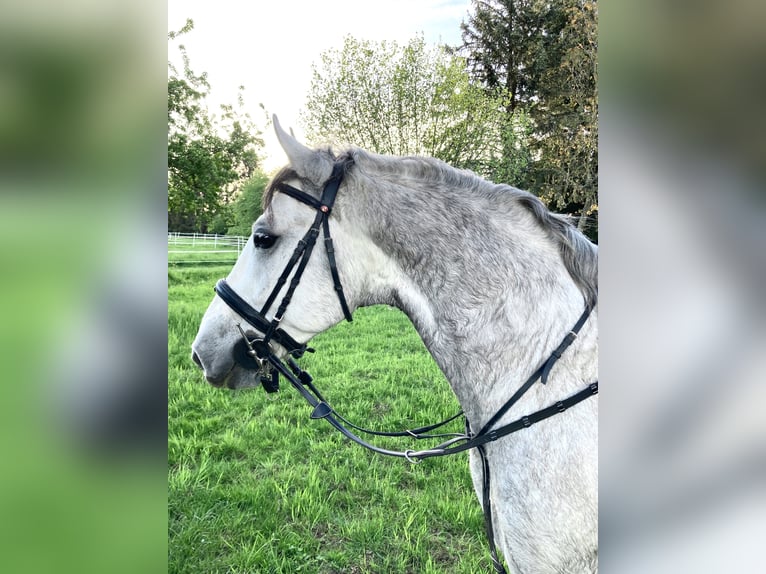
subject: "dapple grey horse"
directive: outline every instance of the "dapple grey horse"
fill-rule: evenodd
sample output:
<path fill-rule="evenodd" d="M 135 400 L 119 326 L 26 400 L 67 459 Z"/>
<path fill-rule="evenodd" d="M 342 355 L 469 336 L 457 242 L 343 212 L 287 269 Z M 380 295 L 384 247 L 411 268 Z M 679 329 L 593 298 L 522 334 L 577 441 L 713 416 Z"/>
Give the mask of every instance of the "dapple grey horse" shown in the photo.
<path fill-rule="evenodd" d="M 500 424 L 549 406 L 597 380 L 597 248 L 563 217 L 553 214 L 533 194 L 505 185 L 497 185 L 431 158 L 382 156 L 354 148 L 337 155 L 329 150 L 310 150 L 281 128 L 275 117 L 276 133 L 290 163 L 275 176 L 264 197 L 264 214 L 253 224 L 254 240 L 241 254 L 226 280 L 241 297 L 257 308 L 266 300 L 296 245 L 313 221 L 316 210 L 277 190 L 282 182 L 317 198 L 338 161 L 348 165 L 329 220 L 340 280 L 350 309 L 384 303 L 401 309 L 410 319 L 448 380 L 470 424 L 478 429 L 492 417 L 522 382 L 548 358 L 587 306 L 595 306 L 576 339 L 556 363 L 545 385 L 535 384 L 503 415 Z M 492 480 L 489 491 L 496 542 L 514 573 L 586 573 L 597 572 L 597 431 L 598 401 L 595 397 L 535 425 L 485 445 Z M 205 313 L 192 348 L 193 356 L 211 384 L 233 388 L 252 386 L 259 380 L 235 361 L 232 350 L 242 337 L 237 316 L 216 296 Z M 310 257 L 280 327 L 301 344 L 344 319 L 326 257 Z M 475 451 L 470 451 L 470 466 L 478 496 L 482 497 L 482 468 Z"/>

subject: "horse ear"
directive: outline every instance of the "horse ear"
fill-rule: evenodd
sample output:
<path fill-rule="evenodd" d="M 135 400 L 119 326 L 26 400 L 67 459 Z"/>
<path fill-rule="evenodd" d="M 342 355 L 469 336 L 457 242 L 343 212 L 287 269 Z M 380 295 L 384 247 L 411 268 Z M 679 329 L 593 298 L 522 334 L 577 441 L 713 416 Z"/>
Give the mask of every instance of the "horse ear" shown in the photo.
<path fill-rule="evenodd" d="M 300 143 L 293 135 L 287 133 L 281 126 L 275 113 L 272 117 L 277 138 L 280 144 L 287 156 L 293 169 L 299 174 L 315 182 L 320 183 L 327 179 L 330 175 L 332 170 L 332 163 L 330 159 L 323 154 L 313 150 Z"/>

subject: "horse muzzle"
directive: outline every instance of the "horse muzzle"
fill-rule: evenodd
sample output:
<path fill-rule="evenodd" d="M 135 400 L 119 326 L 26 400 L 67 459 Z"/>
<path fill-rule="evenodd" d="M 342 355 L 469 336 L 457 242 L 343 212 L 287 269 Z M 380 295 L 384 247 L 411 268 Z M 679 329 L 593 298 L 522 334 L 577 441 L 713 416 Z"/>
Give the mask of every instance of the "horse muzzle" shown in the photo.
<path fill-rule="evenodd" d="M 268 359 L 273 353 L 271 346 L 262 339 L 256 337 L 252 337 L 251 333 L 243 333 L 243 338 L 237 341 L 233 349 L 233 356 L 235 363 L 245 370 L 251 371 L 255 371 L 254 376 L 267 392 L 271 393 L 277 391 L 279 387 L 279 376 L 277 371 L 273 369 Z"/>

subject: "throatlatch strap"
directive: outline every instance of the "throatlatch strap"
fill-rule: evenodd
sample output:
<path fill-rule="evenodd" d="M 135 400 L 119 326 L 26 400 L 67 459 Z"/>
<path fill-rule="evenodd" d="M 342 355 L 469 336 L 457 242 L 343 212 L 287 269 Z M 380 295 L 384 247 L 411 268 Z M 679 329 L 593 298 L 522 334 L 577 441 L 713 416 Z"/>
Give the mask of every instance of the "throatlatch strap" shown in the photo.
<path fill-rule="evenodd" d="M 325 245 L 330 269 L 336 292 L 345 317 L 348 322 L 353 322 L 351 313 L 348 307 L 342 285 L 340 281 L 335 258 L 333 244 L 329 229 L 329 218 L 324 216 L 323 223 L 323 229 Z"/>

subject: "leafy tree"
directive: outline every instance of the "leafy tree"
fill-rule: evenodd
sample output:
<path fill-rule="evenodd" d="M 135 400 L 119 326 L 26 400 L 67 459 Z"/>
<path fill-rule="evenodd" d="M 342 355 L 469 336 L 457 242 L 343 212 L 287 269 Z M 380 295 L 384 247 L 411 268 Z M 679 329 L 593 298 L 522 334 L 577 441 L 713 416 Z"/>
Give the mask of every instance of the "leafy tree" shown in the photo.
<path fill-rule="evenodd" d="M 587 220 L 585 216 L 597 214 L 598 150 L 597 37 L 597 9 L 595 0 L 568 0 L 563 2 L 562 17 L 563 22 L 558 38 L 558 60 L 541 75 L 539 89 L 540 98 L 529 110 L 535 121 L 535 140 L 532 145 L 540 152 L 540 159 L 531 171 L 539 193 L 560 209 L 575 209 L 581 213 L 580 224 L 581 229 Z"/>
<path fill-rule="evenodd" d="M 443 48 L 429 48 L 422 37 L 416 37 L 403 46 L 395 42 L 375 42 L 360 40 L 347 36 L 341 50 L 331 50 L 322 54 L 319 65 L 315 63 L 306 114 L 302 117 L 309 138 L 319 144 L 323 138 L 340 143 L 352 143 L 374 152 L 397 155 L 427 155 L 439 158 L 457 167 L 469 168 L 488 176 L 495 168 L 503 139 L 513 133 L 504 118 L 502 101 L 484 92 L 481 86 L 471 82 L 463 59 L 450 54 Z"/>
<path fill-rule="evenodd" d="M 262 172 L 258 171 L 249 179 L 244 184 L 238 197 L 233 201 L 229 207 L 230 223 L 227 230 L 228 234 L 235 235 L 250 236 L 253 222 L 259 217 L 262 212 L 261 206 L 263 193 L 270 178 Z"/>
<path fill-rule="evenodd" d="M 264 145 L 248 115 L 241 113 L 243 98 L 240 90 L 237 109 L 230 105 L 221 106 L 221 117 L 210 116 L 205 103 L 210 87 L 205 73 L 197 74 L 192 70 L 184 45 L 179 45 L 184 68 L 181 72 L 169 61 L 168 68 L 168 228 L 177 231 L 210 231 L 213 221 L 225 220 L 225 205 L 233 198 L 242 182 L 253 175 L 258 163 L 257 150 Z M 193 22 L 189 19 L 180 31 L 168 34 L 172 41 L 193 29 Z"/>
<path fill-rule="evenodd" d="M 532 153 L 526 170 L 509 169 L 525 177 L 516 184 L 529 188 L 558 209 L 581 214 L 580 223 L 584 224 L 587 214 L 597 214 L 597 150 L 596 31 L 597 9 L 595 0 L 474 0 L 472 13 L 462 25 L 463 43 L 456 52 L 465 55 L 471 76 L 482 84 L 489 93 L 505 99 L 505 112 L 513 118 L 508 123 L 525 126 L 526 132 L 518 135 L 527 138 Z M 513 164 L 518 155 L 512 140 L 507 140 L 503 152 L 503 162 Z"/>
<path fill-rule="evenodd" d="M 505 114 L 500 121 L 501 128 L 495 149 L 492 154 L 487 167 L 483 172 L 491 181 L 498 183 L 507 183 L 514 186 L 525 188 L 530 178 L 530 170 L 533 163 L 533 151 L 530 145 L 533 123 L 525 109 L 518 109 L 512 114 Z"/>

